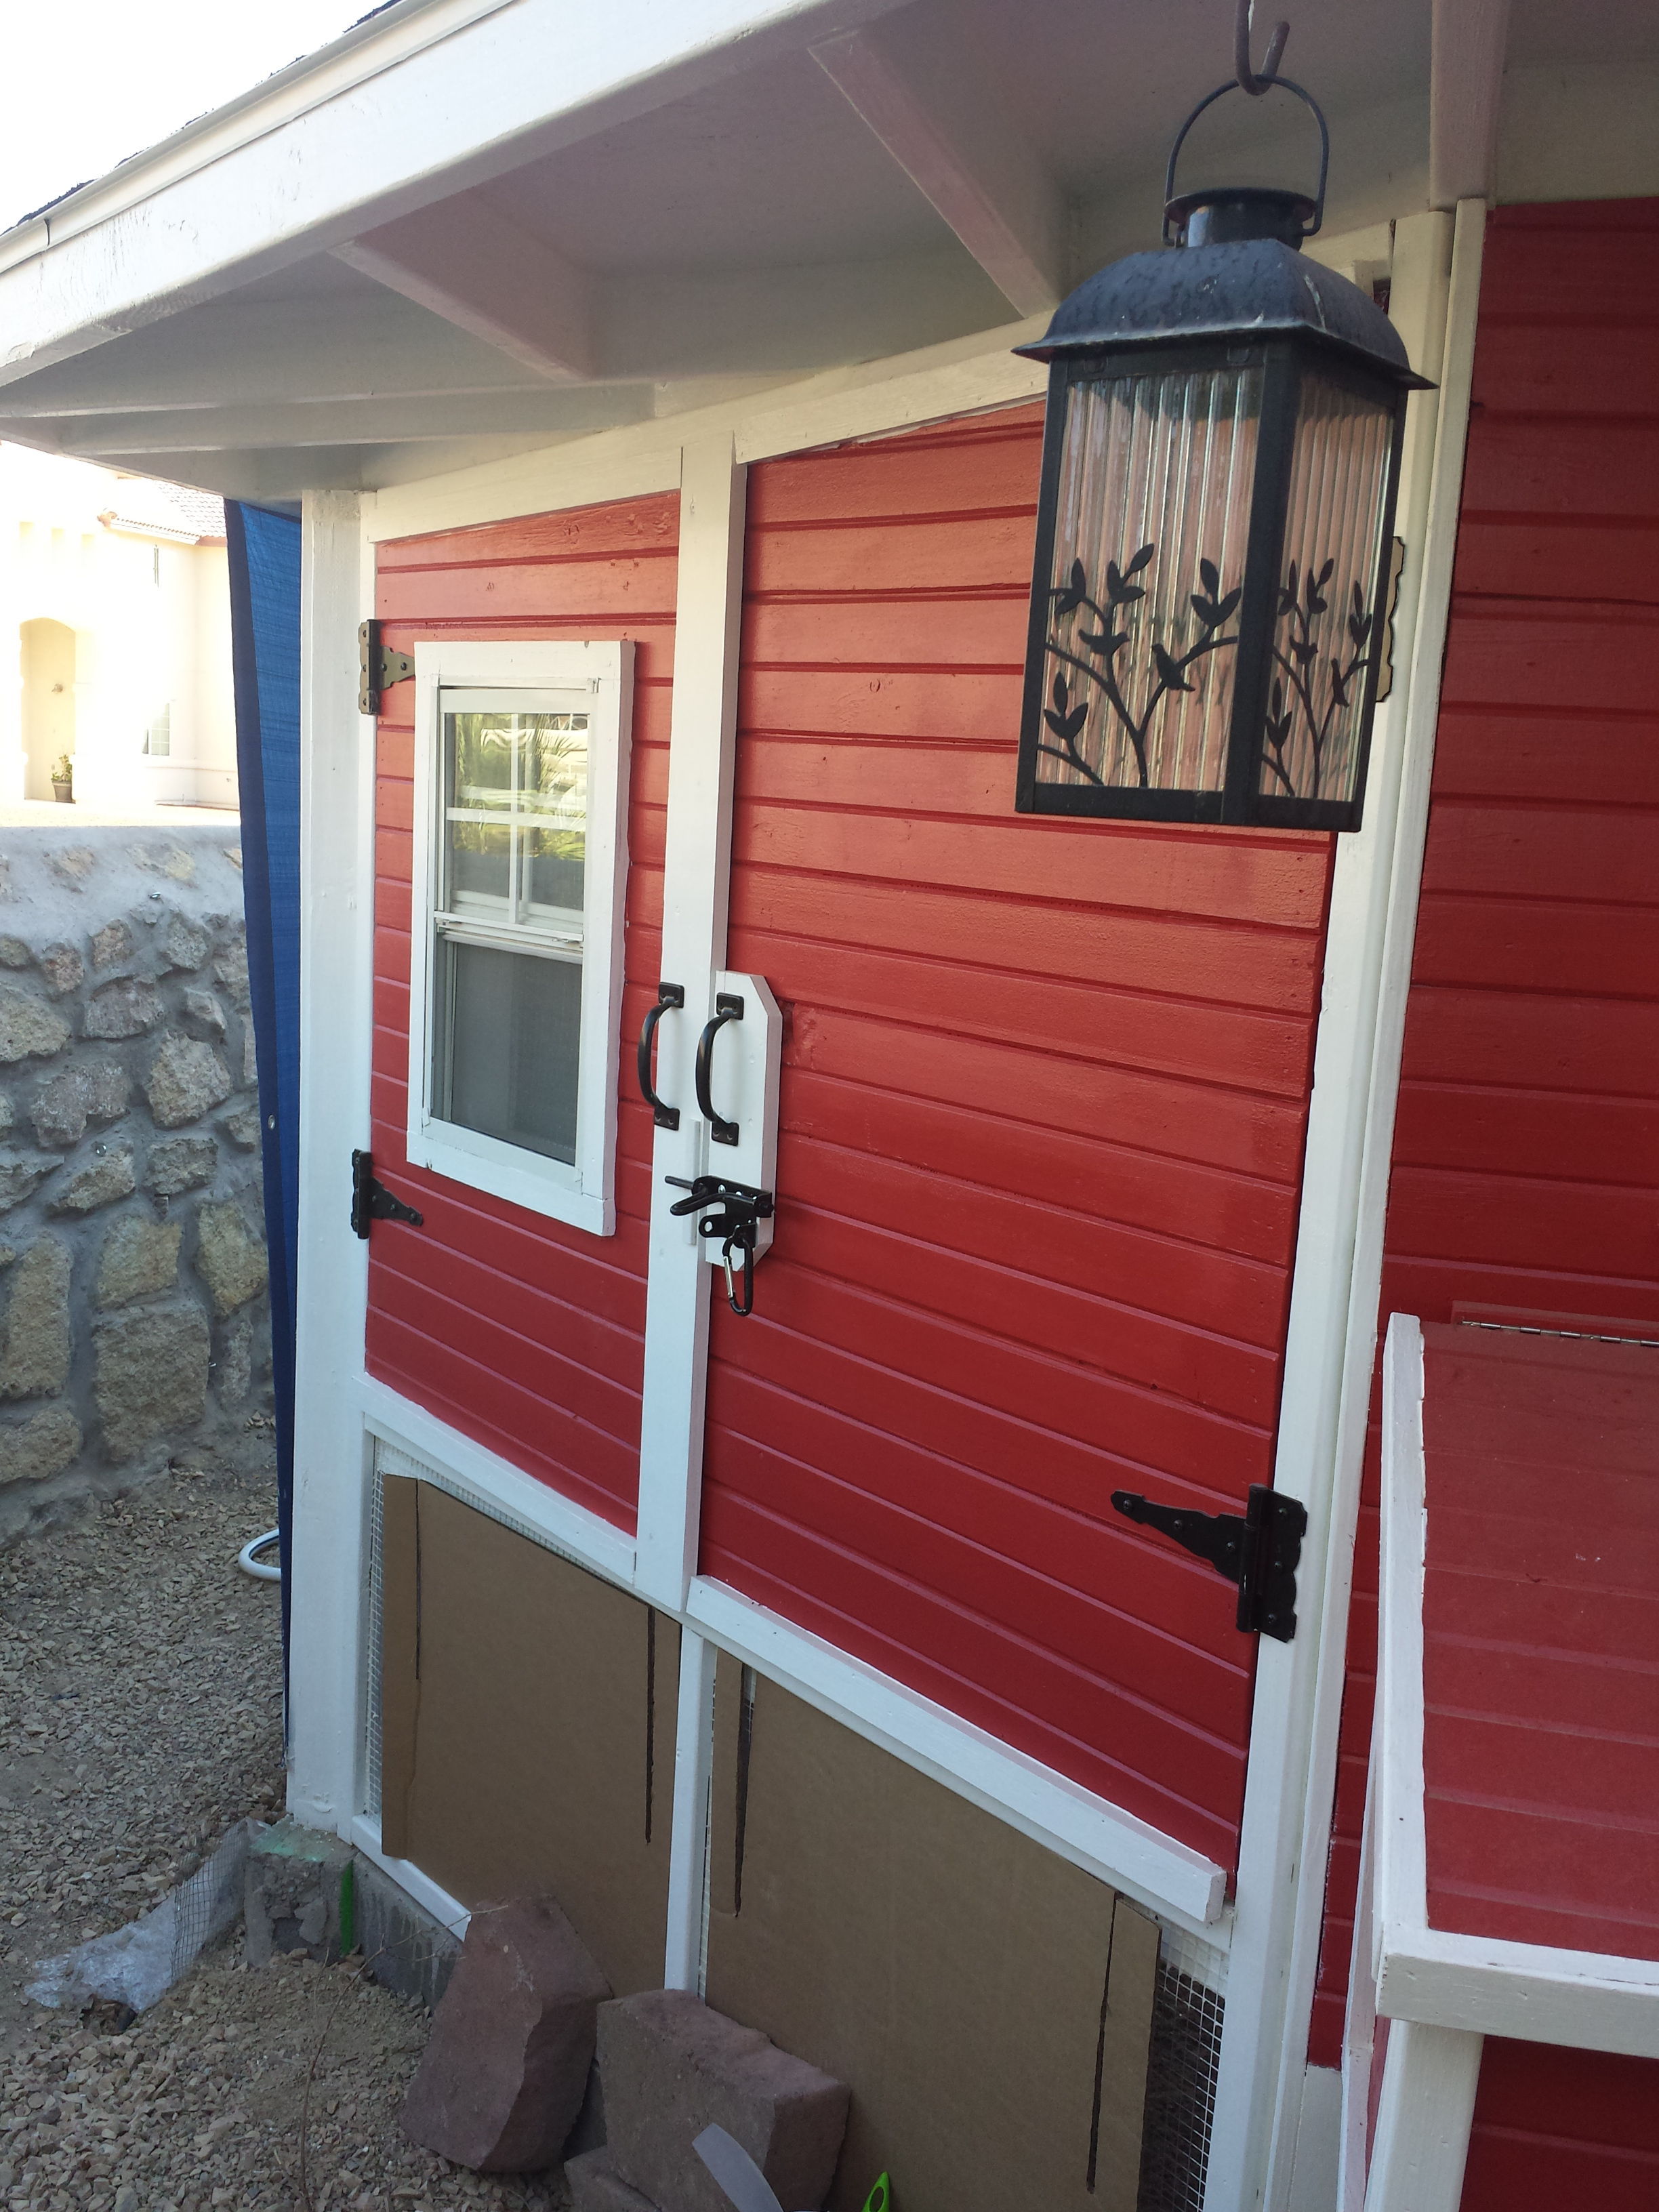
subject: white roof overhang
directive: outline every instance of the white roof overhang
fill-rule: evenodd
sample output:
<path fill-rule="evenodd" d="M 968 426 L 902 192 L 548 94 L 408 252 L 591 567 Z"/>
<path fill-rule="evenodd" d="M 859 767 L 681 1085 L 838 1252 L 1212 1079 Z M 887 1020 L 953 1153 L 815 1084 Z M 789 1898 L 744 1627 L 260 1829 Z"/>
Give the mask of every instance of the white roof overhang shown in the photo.
<path fill-rule="evenodd" d="M 1156 238 L 1164 152 L 1182 113 L 1227 70 L 1225 0 L 398 0 L 326 48 L 0 237 L 0 437 L 258 499 L 330 487 L 375 488 L 567 441 L 728 395 L 987 333 L 1040 312 L 1101 260 Z M 1512 199 L 1658 191 L 1659 14 L 1641 0 L 1515 0 L 1508 27 L 1491 0 L 1328 0 L 1298 19 L 1286 70 L 1317 91 L 1333 121 L 1330 230 L 1346 231 L 1491 188 Z M 1285 182 L 1310 168 L 1310 126 L 1292 102 L 1234 100 L 1215 112 L 1194 171 Z"/>

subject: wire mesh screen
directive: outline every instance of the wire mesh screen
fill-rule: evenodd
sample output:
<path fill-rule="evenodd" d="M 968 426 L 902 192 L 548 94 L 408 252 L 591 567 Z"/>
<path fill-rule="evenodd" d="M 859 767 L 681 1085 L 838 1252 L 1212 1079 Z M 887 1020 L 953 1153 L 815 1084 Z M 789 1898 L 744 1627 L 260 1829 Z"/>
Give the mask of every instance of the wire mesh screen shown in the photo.
<path fill-rule="evenodd" d="M 369 1476 L 367 1542 L 367 1618 L 365 1625 L 364 1708 L 362 1721 L 362 1776 L 360 1793 L 364 1813 L 377 1820 L 380 1815 L 382 1745 L 381 1686 L 383 1596 L 382 1553 L 383 1490 L 379 1452 Z"/>
<path fill-rule="evenodd" d="M 1225 1960 L 1209 1947 L 1167 1927 L 1163 1932 L 1155 1985 L 1137 2212 L 1202 2212 L 1225 1999 L 1219 1987 Z"/>

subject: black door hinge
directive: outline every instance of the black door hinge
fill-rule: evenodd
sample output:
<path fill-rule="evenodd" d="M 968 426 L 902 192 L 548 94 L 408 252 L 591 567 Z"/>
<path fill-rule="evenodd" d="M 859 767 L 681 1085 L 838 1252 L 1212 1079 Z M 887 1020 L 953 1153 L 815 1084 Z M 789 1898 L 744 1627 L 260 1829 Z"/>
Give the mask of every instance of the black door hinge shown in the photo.
<path fill-rule="evenodd" d="M 1297 1499 L 1262 1485 L 1251 1485 L 1245 1515 L 1213 1515 L 1160 1504 L 1136 1493 L 1118 1491 L 1111 1497 L 1114 1508 L 1132 1520 L 1155 1528 L 1210 1564 L 1239 1587 L 1237 1627 L 1288 1642 L 1296 1633 L 1296 1573 L 1307 1522 L 1307 1509 Z"/>
<path fill-rule="evenodd" d="M 416 667 L 411 655 L 387 651 L 380 642 L 381 623 L 371 617 L 359 625 L 360 677 L 359 708 L 363 714 L 376 715 L 380 712 L 381 694 L 394 684 L 414 676 Z"/>
<path fill-rule="evenodd" d="M 370 1223 L 375 1219 L 394 1220 L 415 1226 L 423 1226 L 423 1214 L 398 1199 L 374 1176 L 372 1155 L 365 1150 L 354 1150 L 352 1156 L 352 1196 L 350 1218 L 351 1229 L 359 1238 L 367 1239 L 370 1233 Z"/>

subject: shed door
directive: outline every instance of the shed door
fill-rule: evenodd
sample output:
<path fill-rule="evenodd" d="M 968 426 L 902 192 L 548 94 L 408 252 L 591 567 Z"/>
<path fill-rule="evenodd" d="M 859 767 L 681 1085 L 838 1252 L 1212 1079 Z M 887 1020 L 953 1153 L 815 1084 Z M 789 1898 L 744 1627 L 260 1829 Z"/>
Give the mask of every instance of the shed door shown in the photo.
<path fill-rule="evenodd" d="M 1015 750 L 1038 464 L 1039 412 L 1028 408 L 918 434 L 765 465 L 752 471 L 728 965 L 767 976 L 785 1012 L 776 1242 L 757 1272 L 754 1316 L 735 1320 L 717 1295 L 708 1389 L 700 1567 L 1226 1865 L 1235 1860 L 1254 1648 L 1232 1626 L 1232 1592 L 1210 1569 L 1122 1522 L 1109 1502 L 1121 1486 L 1200 1509 L 1240 1510 L 1249 1482 L 1270 1480 L 1330 858 L 1328 838 L 1039 819 L 1013 813 Z"/>

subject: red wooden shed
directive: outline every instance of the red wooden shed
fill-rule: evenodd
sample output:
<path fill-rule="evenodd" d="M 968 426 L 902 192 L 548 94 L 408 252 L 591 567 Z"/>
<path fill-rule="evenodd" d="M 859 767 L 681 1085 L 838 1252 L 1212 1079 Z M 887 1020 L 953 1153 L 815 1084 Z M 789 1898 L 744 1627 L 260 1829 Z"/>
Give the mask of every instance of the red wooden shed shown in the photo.
<path fill-rule="evenodd" d="M 289 72 L 0 239 L 0 432 L 302 514 L 305 917 L 290 1808 L 355 1845 L 450 1926 L 514 1890 L 556 1893 L 617 1991 L 684 1987 L 850 2083 L 853 2117 L 830 2203 L 855 2212 L 884 2168 L 902 2211 L 1412 2212 L 1650 2201 L 1658 2171 L 1651 1678 L 1659 1003 L 1659 28 L 1629 0 L 1329 2 L 1293 30 L 1292 64 L 1333 119 L 1327 219 L 1297 267 L 1340 276 L 1422 381 L 1403 407 L 1390 628 L 1357 826 L 1024 809 L 1018 757 L 1044 465 L 1042 332 L 1080 278 L 1157 239 L 1163 160 L 1182 115 L 1231 59 L 1228 7 L 1061 0 L 398 0 Z M 1300 1528 L 1292 1634 L 1243 1630 L 1230 1583 L 1115 1494 L 1225 1530 L 1250 1500 Z M 1218 106 L 1191 144 L 1200 169 L 1300 179 L 1315 142 L 1295 101 Z M 404 1212 L 351 1219 L 353 1153 Z"/>

